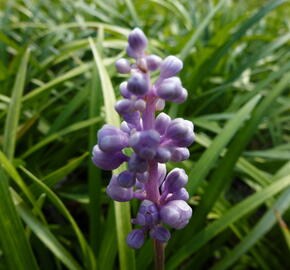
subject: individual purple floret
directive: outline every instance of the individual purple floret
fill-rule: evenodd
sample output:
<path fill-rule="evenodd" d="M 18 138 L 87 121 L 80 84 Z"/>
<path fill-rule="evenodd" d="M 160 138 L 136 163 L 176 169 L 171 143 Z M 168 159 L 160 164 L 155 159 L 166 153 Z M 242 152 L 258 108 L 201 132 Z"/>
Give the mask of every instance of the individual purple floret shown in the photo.
<path fill-rule="evenodd" d="M 181 60 L 174 56 L 169 56 L 162 60 L 159 56 L 152 54 L 147 55 L 146 50 L 148 41 L 144 33 L 139 28 L 135 28 L 128 36 L 128 45 L 126 49 L 128 56 L 134 58 L 132 62 L 123 58 L 116 61 L 116 70 L 122 74 L 131 74 L 127 81 L 121 83 L 119 88 L 122 99 L 115 104 L 115 109 L 124 120 L 119 128 L 109 125 L 105 125 L 97 132 L 98 144 L 94 147 L 92 160 L 96 166 L 105 170 L 113 170 L 117 168 L 123 163 L 127 162 L 127 169 L 117 175 L 113 175 L 106 191 L 108 196 L 116 201 L 123 202 L 136 198 L 142 200 L 137 216 L 131 222 L 140 228 L 131 231 L 126 240 L 128 245 L 134 249 L 139 249 L 143 244 L 147 234 L 156 242 L 160 244 L 168 241 L 171 235 L 168 227 L 181 230 L 189 221 L 193 212 L 187 202 L 189 195 L 185 188 L 188 181 L 188 177 L 183 169 L 176 168 L 167 174 L 165 163 L 170 162 L 179 162 L 188 159 L 190 154 L 188 148 L 195 139 L 193 123 L 182 118 L 172 119 L 162 111 L 156 116 L 157 111 L 163 110 L 166 101 L 178 103 L 184 102 L 188 95 L 187 90 L 182 86 L 182 82 L 176 75 L 182 70 L 183 64 Z M 154 81 L 151 80 L 151 71 L 160 76 Z"/>
<path fill-rule="evenodd" d="M 136 230 L 132 230 L 127 237 L 126 241 L 129 246 L 134 249 L 138 249 L 143 245 L 144 241 L 144 236 L 145 238 L 144 232 L 140 229 L 134 229 Z"/>
<path fill-rule="evenodd" d="M 160 212 L 161 220 L 166 224 L 176 229 L 181 229 L 185 227 L 189 221 L 192 215 L 192 210 L 188 204 L 185 201 L 181 200 L 174 200 L 170 201 L 161 207 Z"/>

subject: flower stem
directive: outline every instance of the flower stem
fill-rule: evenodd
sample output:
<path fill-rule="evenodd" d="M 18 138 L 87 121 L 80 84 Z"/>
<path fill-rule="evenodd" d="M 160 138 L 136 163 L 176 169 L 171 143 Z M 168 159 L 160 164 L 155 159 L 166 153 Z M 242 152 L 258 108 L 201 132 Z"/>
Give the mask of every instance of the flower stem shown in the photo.
<path fill-rule="evenodd" d="M 153 240 L 154 244 L 155 262 L 155 270 L 164 270 L 164 247 L 163 243 L 160 242 L 156 240 Z"/>

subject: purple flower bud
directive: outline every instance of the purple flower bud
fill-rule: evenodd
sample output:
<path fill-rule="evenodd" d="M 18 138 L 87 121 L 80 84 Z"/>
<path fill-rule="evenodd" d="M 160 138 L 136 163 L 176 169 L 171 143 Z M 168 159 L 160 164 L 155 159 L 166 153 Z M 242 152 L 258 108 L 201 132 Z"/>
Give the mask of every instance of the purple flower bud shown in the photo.
<path fill-rule="evenodd" d="M 162 60 L 159 56 L 155 55 L 150 55 L 146 57 L 147 65 L 147 66 L 150 71 L 154 71 L 158 69 L 162 61 Z"/>
<path fill-rule="evenodd" d="M 120 127 L 120 128 L 124 133 L 129 134 L 130 134 L 131 130 L 130 127 L 129 127 L 127 122 L 123 121 L 122 120 Z"/>
<path fill-rule="evenodd" d="M 122 82 L 120 85 L 119 90 L 121 94 L 124 98 L 129 98 L 131 97 L 131 93 L 128 91 L 127 86 L 127 82 L 125 81 L 126 82 Z"/>
<path fill-rule="evenodd" d="M 164 80 L 162 82 L 158 87 L 156 91 L 157 95 L 161 98 L 168 101 L 173 101 L 177 100 L 182 96 L 183 90 L 180 80 L 176 77 L 172 77 Z"/>
<path fill-rule="evenodd" d="M 97 135 L 98 137 L 98 144 L 100 149 L 105 152 L 116 152 L 121 150 L 127 146 L 128 142 L 128 135 L 117 128 L 113 126 L 105 124 L 100 130 L 99 130 Z"/>
<path fill-rule="evenodd" d="M 106 194 L 114 200 L 120 202 L 124 202 L 128 201 L 132 199 L 134 195 L 133 189 L 131 188 L 126 188 L 119 185 L 118 179 L 118 175 L 113 175 L 109 184 L 106 189 Z"/>
<path fill-rule="evenodd" d="M 166 137 L 170 138 L 171 139 L 177 139 L 177 140 L 184 137 L 189 133 L 190 133 L 190 130 L 188 126 L 183 119 L 179 118 L 172 120 L 168 127 L 166 131 Z"/>
<path fill-rule="evenodd" d="M 123 100 L 119 100 L 115 105 L 115 109 L 120 115 L 124 115 L 134 111 L 134 102 L 132 100 L 124 99 Z"/>
<path fill-rule="evenodd" d="M 135 174 L 129 171 L 124 171 L 118 175 L 117 179 L 120 186 L 128 188 L 133 187 L 136 181 L 136 179 Z"/>
<path fill-rule="evenodd" d="M 126 47 L 126 52 L 128 56 L 136 59 L 140 56 L 141 56 L 142 53 L 135 50 L 129 46 Z"/>
<path fill-rule="evenodd" d="M 174 145 L 183 147 L 185 146 L 189 146 L 194 140 L 193 126 L 192 123 L 181 118 L 178 118 L 171 121 L 166 131 L 166 137 L 171 139 L 174 140 Z"/>
<path fill-rule="evenodd" d="M 142 99 L 138 99 L 137 101 L 136 99 L 134 106 L 136 110 L 143 112 L 145 110 L 146 106 L 146 102 Z"/>
<path fill-rule="evenodd" d="M 116 152 L 110 153 L 112 152 L 104 152 L 101 150 L 100 149 L 98 145 L 95 145 L 93 149 L 93 155 L 92 160 L 95 165 L 100 168 L 104 170 L 113 170 L 119 167 L 123 162 L 128 161 L 128 157 L 121 152 Z"/>
<path fill-rule="evenodd" d="M 184 102 L 187 98 L 188 97 L 188 93 L 186 89 L 184 88 L 183 87 L 179 97 L 177 99 L 173 100 L 175 102 L 179 104 Z"/>
<path fill-rule="evenodd" d="M 181 60 L 174 56 L 167 56 L 162 62 L 160 66 L 160 77 L 165 78 L 171 77 L 177 75 L 175 74 L 179 73 L 183 66 L 183 64 Z"/>
<path fill-rule="evenodd" d="M 160 111 L 164 109 L 165 107 L 165 100 L 159 98 L 156 103 L 156 107 L 155 105 L 157 111 Z"/>
<path fill-rule="evenodd" d="M 160 186 L 163 182 L 166 176 L 167 171 L 166 169 L 166 165 L 164 164 L 158 164 L 158 174 L 157 178 L 159 185 Z"/>
<path fill-rule="evenodd" d="M 138 58 L 136 62 L 136 65 L 139 69 L 140 70 L 144 72 L 148 71 L 147 70 L 147 63 L 145 59 L 143 58 Z"/>
<path fill-rule="evenodd" d="M 147 130 L 139 132 L 137 132 L 132 135 L 131 136 L 129 140 L 129 144 L 140 157 L 144 159 L 149 160 L 153 158 L 155 156 L 157 147 L 158 147 L 160 139 L 160 136 L 158 132 L 152 129 L 153 130 Z"/>
<path fill-rule="evenodd" d="M 176 192 L 173 193 L 169 195 L 166 199 L 166 201 L 177 200 L 182 200 L 187 201 L 189 199 L 189 195 L 186 189 L 184 188 L 182 188 Z"/>
<path fill-rule="evenodd" d="M 161 162 L 159 163 L 164 163 L 168 162 L 171 158 L 171 153 L 169 149 L 165 147 L 158 147 L 157 150 L 155 157 L 156 161 Z"/>
<path fill-rule="evenodd" d="M 157 240 L 162 243 L 164 243 L 168 241 L 170 239 L 171 235 L 169 231 L 165 228 L 161 226 L 154 226 L 150 231 L 150 237 Z"/>
<path fill-rule="evenodd" d="M 189 150 L 187 148 L 181 147 L 177 147 L 175 148 L 171 148 L 171 156 L 170 160 L 173 162 L 180 162 L 188 159 L 190 155 Z"/>
<path fill-rule="evenodd" d="M 137 155 L 134 152 L 128 162 L 128 167 L 130 171 L 138 173 L 144 173 L 147 169 L 148 165 L 147 161 L 141 158 Z"/>
<path fill-rule="evenodd" d="M 185 227 L 188 223 L 192 215 L 192 210 L 191 208 L 185 201 L 181 200 L 172 200 L 174 201 L 170 201 L 160 208 L 160 215 L 163 222 L 168 225 L 176 229 L 181 229 Z"/>
<path fill-rule="evenodd" d="M 149 86 L 147 81 L 143 76 L 143 75 L 139 73 L 135 73 L 128 81 L 127 88 L 129 92 L 137 96 L 144 96 L 149 90 Z"/>
<path fill-rule="evenodd" d="M 122 115 L 124 119 L 128 124 L 131 129 L 134 128 L 138 129 L 140 126 L 140 115 L 139 111 L 132 111 L 134 112 L 129 112 L 127 113 Z M 133 101 L 132 101 L 133 103 L 135 102 Z"/>
<path fill-rule="evenodd" d="M 183 169 L 177 168 L 176 168 L 172 170 L 168 174 L 162 186 L 162 190 L 164 190 L 168 192 L 169 193 L 173 193 L 178 191 L 186 185 L 188 181 L 188 177 Z"/>
<path fill-rule="evenodd" d="M 160 113 L 157 117 L 155 121 L 155 129 L 162 135 L 164 134 L 171 121 L 170 115 L 169 117 L 168 115 L 164 113 Z"/>
<path fill-rule="evenodd" d="M 118 59 L 115 64 L 117 71 L 122 74 L 126 74 L 130 72 L 131 70 L 130 63 L 127 59 L 121 58 L 122 59 Z"/>
<path fill-rule="evenodd" d="M 139 249 L 144 243 L 144 232 L 142 230 L 138 229 L 133 229 L 128 235 L 126 241 L 129 247 L 133 248 L 134 249 Z"/>
<path fill-rule="evenodd" d="M 158 223 L 159 221 L 159 214 L 157 206 L 153 202 L 148 200 L 144 200 L 141 204 L 138 212 L 137 217 L 133 222 L 142 226 L 152 226 Z"/>
<path fill-rule="evenodd" d="M 140 52 L 144 51 L 144 50 L 147 46 L 147 39 L 144 33 L 141 29 L 137 28 L 135 28 L 129 35 L 128 40 L 129 46 L 135 51 Z"/>

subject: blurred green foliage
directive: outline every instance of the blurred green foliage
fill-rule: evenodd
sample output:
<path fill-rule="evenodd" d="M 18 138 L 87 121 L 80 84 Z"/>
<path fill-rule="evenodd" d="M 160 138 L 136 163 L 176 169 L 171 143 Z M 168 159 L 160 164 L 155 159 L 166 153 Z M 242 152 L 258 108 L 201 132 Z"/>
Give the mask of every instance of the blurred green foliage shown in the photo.
<path fill-rule="evenodd" d="M 141 27 L 149 38 L 149 52 L 164 57 L 171 54 L 179 56 L 184 62 L 184 68 L 180 75 L 185 88 L 189 91 L 189 99 L 182 105 L 167 104 L 165 111 L 174 116 L 180 116 L 193 121 L 197 137 L 190 149 L 191 159 L 178 165 L 186 169 L 190 177 L 188 187 L 191 197 L 190 202 L 194 213 L 190 224 L 183 230 L 173 232 L 173 236 L 166 248 L 166 269 L 235 269 L 290 269 L 289 249 L 290 197 L 290 2 L 286 0 L 255 1 L 251 0 L 149 0 L 100 0 L 96 1 L 74 0 L 0 0 L 0 191 L 0 269 L 47 269 L 153 269 L 152 243 L 148 241 L 141 250 L 134 253 L 127 248 L 122 240 L 129 228 L 129 215 L 136 215 L 137 201 L 125 206 L 113 205 L 104 192 L 111 173 L 100 171 L 92 166 L 89 153 L 96 142 L 96 131 L 107 120 L 114 121 L 113 107 L 114 93 L 119 99 L 118 86 L 127 76 L 118 75 L 114 68 L 114 61 L 123 56 L 129 31 L 136 26 Z M 169 163 L 169 169 L 177 165 Z"/>

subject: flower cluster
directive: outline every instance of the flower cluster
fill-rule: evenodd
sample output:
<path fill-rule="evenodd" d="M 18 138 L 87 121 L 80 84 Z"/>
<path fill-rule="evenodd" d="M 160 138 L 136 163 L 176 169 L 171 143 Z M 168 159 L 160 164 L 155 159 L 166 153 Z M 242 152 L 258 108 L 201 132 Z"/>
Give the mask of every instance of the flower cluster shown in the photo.
<path fill-rule="evenodd" d="M 113 170 L 119 167 L 122 163 L 127 162 L 128 169 L 117 175 L 113 175 L 107 188 L 107 193 L 113 200 L 124 202 L 136 198 L 142 200 L 137 216 L 131 223 L 141 226 L 140 230 L 135 228 L 127 237 L 127 244 L 136 250 L 142 246 L 146 233 L 149 232 L 150 237 L 160 242 L 168 242 L 171 233 L 161 224 L 165 224 L 176 229 L 181 229 L 188 223 L 192 213 L 190 206 L 185 202 L 190 198 L 185 188 L 188 178 L 184 170 L 177 168 L 166 174 L 166 161 L 179 162 L 189 158 L 188 146 L 193 142 L 195 137 L 192 122 L 180 118 L 174 119 L 162 112 L 155 117 L 156 111 L 163 110 L 166 101 L 181 103 L 187 99 L 187 90 L 183 88 L 180 80 L 176 75 L 183 67 L 182 61 L 174 56 L 169 56 L 162 60 L 158 55 L 146 55 L 147 38 L 139 28 L 135 28 L 129 35 L 128 41 L 127 54 L 135 59 L 134 64 L 123 58 L 116 61 L 116 69 L 123 74 L 131 73 L 131 77 L 120 85 L 120 92 L 124 99 L 117 102 L 115 106 L 116 111 L 122 116 L 124 120 L 119 128 L 109 125 L 104 125 L 97 135 L 98 143 L 93 149 L 93 155 L 92 159 L 95 165 L 105 170 Z M 159 71 L 159 76 L 153 84 L 150 77 L 151 72 Z M 126 154 L 131 151 L 131 155 Z"/>

